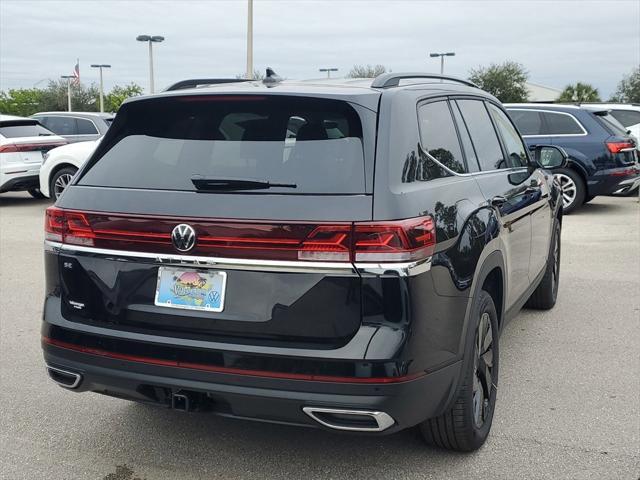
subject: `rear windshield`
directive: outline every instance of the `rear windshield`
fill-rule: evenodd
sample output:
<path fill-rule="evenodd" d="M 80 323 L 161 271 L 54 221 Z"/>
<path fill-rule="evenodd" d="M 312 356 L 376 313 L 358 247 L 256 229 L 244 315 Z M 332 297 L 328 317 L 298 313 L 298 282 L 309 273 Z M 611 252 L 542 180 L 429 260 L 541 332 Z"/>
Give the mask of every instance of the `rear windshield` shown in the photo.
<path fill-rule="evenodd" d="M 609 113 L 596 112 L 595 114 L 596 118 L 600 120 L 609 130 L 613 134 L 625 136 L 627 135 L 627 129 L 614 117 Z"/>
<path fill-rule="evenodd" d="M 33 122 L 16 123 L 4 122 L 0 124 L 0 135 L 6 138 L 33 137 L 42 136 L 50 136 L 55 134 L 45 128 L 37 122 Z"/>
<path fill-rule="evenodd" d="M 257 180 L 296 186 L 295 188 L 273 187 L 263 193 L 365 193 L 364 159 L 361 121 L 356 111 L 344 101 L 302 97 L 270 96 L 210 96 L 187 96 L 132 102 L 118 116 L 103 147 L 109 149 L 95 160 L 77 184 L 97 186 L 195 191 L 193 178 Z"/>

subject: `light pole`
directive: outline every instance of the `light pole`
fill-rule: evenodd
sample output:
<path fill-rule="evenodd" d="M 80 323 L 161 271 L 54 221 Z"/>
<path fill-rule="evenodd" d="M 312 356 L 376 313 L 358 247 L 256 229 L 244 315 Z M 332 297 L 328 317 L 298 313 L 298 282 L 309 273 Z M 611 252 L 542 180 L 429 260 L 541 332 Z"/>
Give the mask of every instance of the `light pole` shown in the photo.
<path fill-rule="evenodd" d="M 154 92 L 154 81 L 153 58 L 153 49 L 152 47 L 153 43 L 160 43 L 166 39 L 162 36 L 139 35 L 136 38 L 137 41 L 148 42 L 149 52 L 149 65 L 150 87 L 150 93 L 153 94 Z"/>
<path fill-rule="evenodd" d="M 98 68 L 99 70 L 100 84 L 100 112 L 103 113 L 104 111 L 104 100 L 103 95 L 104 97 L 103 80 L 103 68 L 111 68 L 111 65 L 105 64 L 92 64 L 91 67 L 94 68 Z"/>
<path fill-rule="evenodd" d="M 327 77 L 329 80 L 331 72 L 337 72 L 338 70 L 338 68 L 320 68 L 319 71 L 321 72 L 325 72 L 327 73 Z"/>
<path fill-rule="evenodd" d="M 246 76 L 247 79 L 253 79 L 254 75 L 253 64 L 253 0 L 248 0 L 247 32 L 247 53 Z"/>
<path fill-rule="evenodd" d="M 71 100 L 71 79 L 76 78 L 72 75 L 64 75 L 60 77 L 63 79 L 67 79 L 67 84 L 68 104 L 68 110 L 70 113 L 72 109 Z"/>
<path fill-rule="evenodd" d="M 430 57 L 434 58 L 436 57 L 440 57 L 441 61 L 441 65 L 440 74 L 443 75 L 444 71 L 444 57 L 447 56 L 455 56 L 455 52 L 447 52 L 445 53 L 430 53 Z"/>

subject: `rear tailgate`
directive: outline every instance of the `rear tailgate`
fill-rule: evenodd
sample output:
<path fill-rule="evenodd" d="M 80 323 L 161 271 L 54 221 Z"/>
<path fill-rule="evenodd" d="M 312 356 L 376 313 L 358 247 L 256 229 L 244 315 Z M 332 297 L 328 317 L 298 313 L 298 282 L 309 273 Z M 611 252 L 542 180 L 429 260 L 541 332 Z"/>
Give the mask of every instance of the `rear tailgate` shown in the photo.
<path fill-rule="evenodd" d="M 351 222 L 371 220 L 371 179 L 376 113 L 345 101 L 263 96 L 181 97 L 134 102 L 124 106 L 98 149 L 56 205 L 65 212 L 78 211 L 75 238 L 60 245 L 60 237 L 49 237 L 61 249 L 56 266 L 60 278 L 61 315 L 67 320 L 120 329 L 176 337 L 258 343 L 304 343 L 330 349 L 347 343 L 361 325 L 360 280 L 348 258 L 340 257 L 339 237 L 322 229 L 328 224 L 339 229 Z M 199 293 L 200 283 L 214 285 L 222 299 L 216 308 L 204 309 L 189 299 L 188 306 L 170 305 L 157 292 L 161 288 Z M 197 190 L 192 178 L 255 179 L 296 186 L 259 189 Z M 181 223 L 195 231 L 195 244 L 182 253 L 171 235 Z M 317 248 L 326 255 L 326 262 L 309 261 Z"/>

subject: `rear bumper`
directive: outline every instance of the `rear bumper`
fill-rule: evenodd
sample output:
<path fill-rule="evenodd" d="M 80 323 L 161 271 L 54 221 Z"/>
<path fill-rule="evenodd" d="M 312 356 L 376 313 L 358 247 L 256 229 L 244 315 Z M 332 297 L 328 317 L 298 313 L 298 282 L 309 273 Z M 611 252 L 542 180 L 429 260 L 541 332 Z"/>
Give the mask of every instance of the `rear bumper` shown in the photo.
<path fill-rule="evenodd" d="M 40 187 L 39 186 L 39 179 L 38 170 L 33 171 L 28 171 L 5 174 L 2 177 L 2 183 L 0 186 L 0 193 L 11 191 L 22 191 Z"/>
<path fill-rule="evenodd" d="M 630 166 L 606 170 L 597 173 L 588 180 L 588 191 L 590 196 L 619 194 L 623 194 L 637 187 L 640 183 L 640 168 L 631 164 Z"/>
<path fill-rule="evenodd" d="M 72 390 L 78 392 L 96 392 L 130 400 L 170 407 L 176 393 L 193 399 L 191 407 L 222 415 L 248 419 L 337 430 L 321 424 L 302 410 L 306 407 L 314 407 L 386 413 L 394 422 L 377 433 L 391 433 L 414 425 L 440 414 L 447 408 L 454 397 L 460 371 L 460 361 L 412 380 L 391 384 L 361 384 L 267 378 L 212 372 L 206 372 L 168 366 L 151 365 L 136 361 L 127 361 L 79 352 L 53 345 L 43 344 L 45 363 L 53 368 L 80 375 L 80 380 Z"/>

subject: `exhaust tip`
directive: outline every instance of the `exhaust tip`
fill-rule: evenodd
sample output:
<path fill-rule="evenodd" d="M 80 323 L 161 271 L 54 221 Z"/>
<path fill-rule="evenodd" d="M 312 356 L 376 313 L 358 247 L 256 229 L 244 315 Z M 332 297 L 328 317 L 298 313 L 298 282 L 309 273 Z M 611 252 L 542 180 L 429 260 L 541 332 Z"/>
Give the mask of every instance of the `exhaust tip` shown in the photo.
<path fill-rule="evenodd" d="M 316 422 L 326 427 L 337 430 L 365 432 L 381 432 L 394 425 L 395 421 L 389 414 L 380 411 L 356 410 L 315 407 L 303 407 L 303 411 Z"/>
<path fill-rule="evenodd" d="M 73 372 L 58 368 L 47 364 L 46 366 L 47 372 L 50 378 L 56 383 L 60 386 L 69 389 L 73 389 L 77 387 L 80 383 L 82 379 L 82 375 L 78 373 Z"/>

